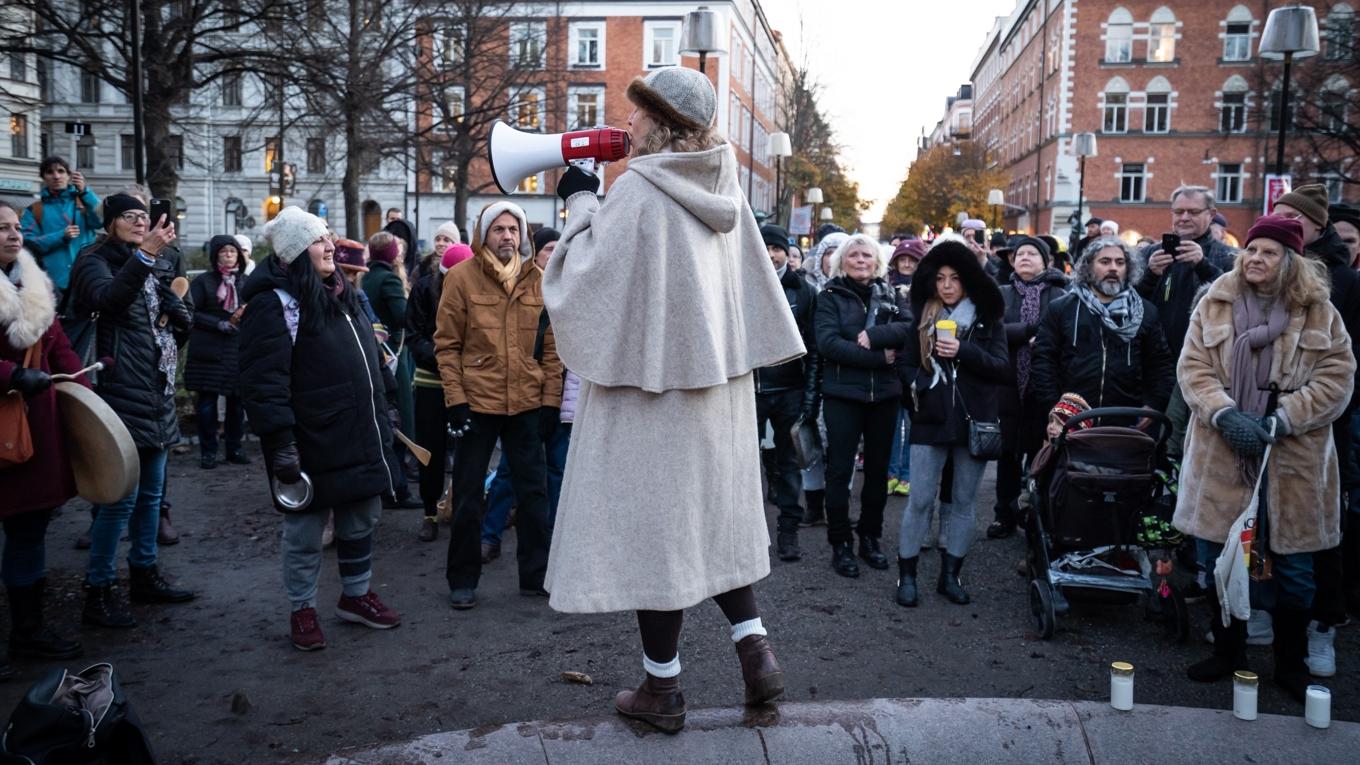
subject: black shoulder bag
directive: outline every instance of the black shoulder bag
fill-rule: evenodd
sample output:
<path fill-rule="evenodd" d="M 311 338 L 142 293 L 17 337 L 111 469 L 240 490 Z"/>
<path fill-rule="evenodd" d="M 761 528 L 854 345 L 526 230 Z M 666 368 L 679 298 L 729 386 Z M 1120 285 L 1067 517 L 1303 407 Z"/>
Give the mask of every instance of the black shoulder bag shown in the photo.
<path fill-rule="evenodd" d="M 996 421 L 977 421 L 972 418 L 959 391 L 957 368 L 953 383 L 954 387 L 953 394 L 963 411 L 968 427 L 968 444 L 969 452 L 974 458 L 985 461 L 998 460 L 1003 453 L 1003 442 L 1000 423 Z"/>

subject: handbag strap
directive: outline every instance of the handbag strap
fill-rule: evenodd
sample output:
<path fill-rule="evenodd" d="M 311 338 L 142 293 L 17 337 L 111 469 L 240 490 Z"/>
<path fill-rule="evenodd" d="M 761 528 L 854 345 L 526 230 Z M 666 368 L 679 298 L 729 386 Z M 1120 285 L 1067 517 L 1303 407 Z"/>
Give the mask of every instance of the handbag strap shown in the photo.
<path fill-rule="evenodd" d="M 43 339 L 40 337 L 37 341 L 26 350 L 22 366 L 26 368 L 37 369 L 41 367 L 41 361 L 43 346 Z"/>

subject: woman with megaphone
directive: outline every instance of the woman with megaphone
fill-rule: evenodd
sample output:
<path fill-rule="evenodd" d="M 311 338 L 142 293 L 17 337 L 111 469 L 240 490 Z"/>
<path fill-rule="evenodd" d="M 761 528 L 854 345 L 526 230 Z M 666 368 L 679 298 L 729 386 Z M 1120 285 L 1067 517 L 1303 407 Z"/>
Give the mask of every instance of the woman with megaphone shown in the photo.
<path fill-rule="evenodd" d="M 544 280 L 544 296 L 561 360 L 582 379 L 547 575 L 551 607 L 564 612 L 636 611 L 643 645 L 645 680 L 615 697 L 617 712 L 674 733 L 685 725 L 678 645 L 684 610 L 712 597 L 729 620 L 749 704 L 765 703 L 783 692 L 783 678 L 759 616 L 752 584 L 769 574 L 769 537 L 761 495 L 753 370 L 798 358 L 806 352 L 753 215 L 740 190 L 734 153 L 713 127 L 717 94 L 703 73 L 670 66 L 633 81 L 627 93 L 635 108 L 628 122 L 635 154 L 602 203 L 597 196 L 598 178 L 575 167 L 564 173 L 557 192 L 567 206 L 568 219 Z M 648 475 L 645 483 L 622 477 Z"/>
<path fill-rule="evenodd" d="M 0 201 L 0 472 L 0 510 L 5 540 L 0 575 L 7 590 L 10 613 L 10 655 L 49 660 L 73 658 L 82 654 L 81 644 L 61 637 L 44 626 L 42 608 L 45 577 L 45 535 L 52 511 L 76 495 L 76 484 L 60 422 L 52 374 L 75 374 L 79 384 L 89 385 L 79 371 L 81 366 L 56 316 L 52 282 L 23 245 L 19 212 L 7 202 Z M 0 680 L 13 674 L 6 662 L 0 660 Z"/>

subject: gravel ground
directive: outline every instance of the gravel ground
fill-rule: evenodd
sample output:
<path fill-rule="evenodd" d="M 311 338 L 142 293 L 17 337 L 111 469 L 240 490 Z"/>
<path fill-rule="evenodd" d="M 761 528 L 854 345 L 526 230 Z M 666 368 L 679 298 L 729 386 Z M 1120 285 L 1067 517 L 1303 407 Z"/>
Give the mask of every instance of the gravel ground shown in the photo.
<path fill-rule="evenodd" d="M 85 554 L 72 547 L 88 518 L 76 502 L 55 518 L 49 533 L 50 620 L 67 634 L 80 634 L 87 656 L 68 665 L 77 669 L 95 661 L 113 661 L 163 763 L 309 762 L 342 747 L 400 740 L 427 733 L 517 721 L 607 715 L 615 690 L 640 680 L 640 650 L 632 614 L 564 615 L 550 611 L 545 600 L 518 595 L 511 533 L 503 557 L 485 569 L 477 609 L 457 613 L 447 607 L 444 575 L 447 529 L 433 545 L 416 541 L 419 511 L 389 511 L 378 530 L 373 586 L 405 618 L 401 628 L 384 633 L 337 621 L 328 606 L 339 593 L 333 550 L 327 552 L 319 600 L 329 647 L 316 653 L 297 652 L 287 640 L 288 616 L 280 580 L 279 518 L 269 505 L 261 463 L 200 471 L 192 454 L 171 458 L 169 494 L 182 543 L 162 550 L 162 566 L 171 579 L 198 590 L 202 597 L 184 606 L 134 607 L 140 626 L 126 631 L 83 629 L 78 625 Z M 1125 659 L 1137 667 L 1137 700 L 1147 703 L 1230 708 L 1230 684 L 1198 685 L 1185 679 L 1183 667 L 1209 650 L 1200 639 L 1208 617 L 1204 605 L 1191 606 L 1196 636 L 1179 646 L 1139 606 L 1078 608 L 1060 620 L 1055 640 L 1039 641 L 1029 613 L 1026 581 L 1014 570 L 1025 549 L 1022 536 L 995 542 L 981 538 L 990 510 L 978 513 L 978 541 L 963 570 L 974 603 L 956 607 L 934 593 L 937 555 L 921 556 L 922 606 L 908 611 L 892 602 L 896 572 L 864 569 L 857 581 L 834 576 L 822 527 L 801 532 L 805 558 L 799 563 L 774 562 L 772 575 L 756 587 L 764 618 L 788 680 L 787 700 L 807 701 L 899 697 L 1010 697 L 1100 700 L 1108 697 L 1108 662 Z M 681 646 L 686 697 L 692 708 L 740 704 L 741 678 L 721 614 L 713 604 L 692 609 Z M 1360 696 L 1353 681 L 1360 641 L 1360 627 L 1338 631 L 1339 675 L 1332 680 L 1334 718 L 1360 721 Z M 0 708 L 9 709 L 47 665 L 18 664 L 19 677 L 0 687 Z M 1301 709 L 1265 683 L 1259 703 L 1262 713 L 1301 714 Z M 904 498 L 891 498 L 883 547 L 893 551 Z M 559 675 L 568 670 L 590 674 L 594 685 L 567 684 Z M 1253 648 L 1252 658 L 1265 675 L 1271 666 L 1269 648 Z M 980 495 L 989 508 L 993 494 L 990 473 Z"/>

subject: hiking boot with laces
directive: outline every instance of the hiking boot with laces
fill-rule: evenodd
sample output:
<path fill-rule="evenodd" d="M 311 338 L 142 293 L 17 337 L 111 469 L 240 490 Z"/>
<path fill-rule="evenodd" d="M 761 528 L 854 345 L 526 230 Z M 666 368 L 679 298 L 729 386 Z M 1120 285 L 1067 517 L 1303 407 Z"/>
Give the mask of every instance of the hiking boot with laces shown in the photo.
<path fill-rule="evenodd" d="M 291 633 L 291 641 L 295 648 L 304 651 L 313 651 L 325 648 L 325 639 L 319 624 L 316 610 L 310 606 L 292 612 L 290 619 Z"/>
<path fill-rule="evenodd" d="M 400 625 L 401 619 L 397 612 L 386 605 L 371 591 L 359 597 L 341 596 L 335 610 L 336 616 L 345 621 L 362 624 L 375 629 L 389 629 Z"/>

